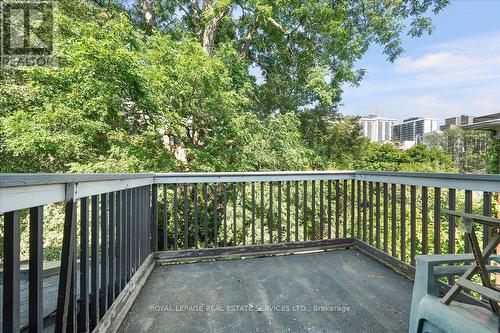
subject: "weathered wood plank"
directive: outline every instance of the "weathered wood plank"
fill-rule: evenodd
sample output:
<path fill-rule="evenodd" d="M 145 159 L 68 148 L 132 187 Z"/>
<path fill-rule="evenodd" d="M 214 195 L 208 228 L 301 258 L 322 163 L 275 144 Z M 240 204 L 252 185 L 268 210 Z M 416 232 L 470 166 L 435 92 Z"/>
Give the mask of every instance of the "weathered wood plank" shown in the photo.
<path fill-rule="evenodd" d="M 319 240 L 303 242 L 296 242 L 275 244 L 261 245 L 244 246 L 220 248 L 201 249 L 174 251 L 164 251 L 156 252 L 154 256 L 158 263 L 163 264 L 180 262 L 185 261 L 195 261 L 213 259 L 221 259 L 235 257 L 285 253 L 300 251 L 324 249 L 340 247 L 349 247 L 353 245 L 353 238 L 344 238 L 346 239 Z"/>

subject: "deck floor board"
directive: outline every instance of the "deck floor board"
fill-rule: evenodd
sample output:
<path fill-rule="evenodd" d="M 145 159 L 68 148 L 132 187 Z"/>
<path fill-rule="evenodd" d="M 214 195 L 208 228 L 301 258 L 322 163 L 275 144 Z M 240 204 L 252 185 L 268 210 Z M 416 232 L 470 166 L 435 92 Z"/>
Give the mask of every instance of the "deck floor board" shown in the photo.
<path fill-rule="evenodd" d="M 260 258 L 196 263 L 156 267 L 149 278 L 120 328 L 121 332 L 400 332 L 408 330 L 412 283 L 377 262 L 354 250 L 338 250 L 329 252 Z"/>

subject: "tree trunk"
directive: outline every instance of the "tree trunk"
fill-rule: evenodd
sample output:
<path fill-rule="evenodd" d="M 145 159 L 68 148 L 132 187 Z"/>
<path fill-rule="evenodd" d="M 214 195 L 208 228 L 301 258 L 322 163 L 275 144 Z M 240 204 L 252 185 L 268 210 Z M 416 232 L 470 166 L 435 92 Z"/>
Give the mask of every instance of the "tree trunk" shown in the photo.
<path fill-rule="evenodd" d="M 153 0 L 141 0 L 141 6 L 143 13 L 144 18 L 148 28 L 148 31 L 151 33 L 156 26 L 156 19 L 155 15 L 154 10 Z"/>
<path fill-rule="evenodd" d="M 215 18 L 212 18 L 207 24 L 204 30 L 202 44 L 202 46 L 205 52 L 209 55 L 211 55 L 214 46 L 215 40 L 220 23 L 220 21 Z"/>
<path fill-rule="evenodd" d="M 209 55 L 211 55 L 214 47 L 215 41 L 220 24 L 223 18 L 226 14 L 228 10 L 223 10 L 219 12 L 213 17 L 209 20 L 204 28 L 203 34 L 202 45 L 204 51 Z M 212 9 L 213 3 L 211 0 L 206 0 L 203 4 L 203 13 L 206 13 Z"/>

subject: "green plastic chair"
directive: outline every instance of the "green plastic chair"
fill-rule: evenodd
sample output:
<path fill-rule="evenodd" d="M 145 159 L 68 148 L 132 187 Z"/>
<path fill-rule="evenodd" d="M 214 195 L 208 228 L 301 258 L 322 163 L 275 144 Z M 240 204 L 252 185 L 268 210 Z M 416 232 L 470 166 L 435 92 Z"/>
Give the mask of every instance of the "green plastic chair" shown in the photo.
<path fill-rule="evenodd" d="M 416 255 L 416 268 L 411 307 L 409 333 L 440 333 L 444 332 L 463 333 L 473 333 L 499 332 L 499 317 L 486 306 L 479 305 L 479 300 L 474 304 L 473 298 L 462 293 L 448 305 L 444 304 L 441 297 L 445 285 L 437 279 L 443 276 L 457 276 L 463 274 L 474 260 L 473 254 L 462 254 L 456 255 L 445 254 L 441 255 Z M 487 266 L 487 272 L 500 272 L 500 266 Z M 466 264 L 461 266 L 441 266 L 445 264 L 458 264 L 460 263 Z M 491 254 L 490 259 L 499 262 L 499 257 Z"/>

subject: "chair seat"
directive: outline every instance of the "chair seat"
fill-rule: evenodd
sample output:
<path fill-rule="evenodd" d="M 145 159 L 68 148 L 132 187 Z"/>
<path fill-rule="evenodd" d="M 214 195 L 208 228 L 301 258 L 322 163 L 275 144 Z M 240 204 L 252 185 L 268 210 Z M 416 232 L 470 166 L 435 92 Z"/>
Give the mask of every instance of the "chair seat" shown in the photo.
<path fill-rule="evenodd" d="M 426 321 L 439 328 L 444 332 L 468 333 L 473 332 L 477 333 L 498 332 L 499 325 L 497 316 L 488 309 L 482 307 L 454 301 L 449 305 L 443 304 L 438 297 L 427 295 L 422 298 L 419 304 L 418 311 L 418 319 Z"/>

